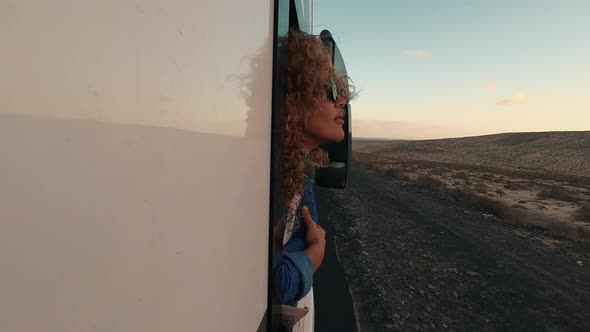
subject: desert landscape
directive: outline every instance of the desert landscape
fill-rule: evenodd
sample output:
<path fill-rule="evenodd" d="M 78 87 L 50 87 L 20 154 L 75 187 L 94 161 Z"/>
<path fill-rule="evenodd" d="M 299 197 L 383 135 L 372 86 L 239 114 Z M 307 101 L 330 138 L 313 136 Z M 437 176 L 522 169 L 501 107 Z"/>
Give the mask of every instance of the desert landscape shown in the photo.
<path fill-rule="evenodd" d="M 334 246 L 335 257 L 328 256 L 325 263 L 341 265 L 352 300 L 358 329 L 366 331 L 590 331 L 590 136 L 590 132 L 544 132 L 540 133 L 511 133 L 462 138 L 414 141 L 354 141 L 352 161 L 345 190 L 316 187 L 320 220 Z M 315 277 L 318 308 L 331 307 L 334 289 L 333 280 L 320 269 Z M 319 311 L 317 317 L 325 317 L 327 311 Z M 330 320 L 339 320 L 334 314 Z"/>
<path fill-rule="evenodd" d="M 590 240 L 590 132 L 576 132 L 511 133 L 461 138 L 413 141 L 357 141 L 353 143 L 353 159 L 375 169 L 386 173 L 400 180 L 442 191 L 450 199 L 466 207 L 479 209 L 512 222 L 541 227 L 549 232 L 575 240 Z"/>

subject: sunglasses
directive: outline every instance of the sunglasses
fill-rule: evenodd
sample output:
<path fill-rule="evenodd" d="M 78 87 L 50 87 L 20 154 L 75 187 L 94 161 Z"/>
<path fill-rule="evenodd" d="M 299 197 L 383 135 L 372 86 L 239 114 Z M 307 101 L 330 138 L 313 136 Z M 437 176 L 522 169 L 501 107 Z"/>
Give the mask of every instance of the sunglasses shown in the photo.
<path fill-rule="evenodd" d="M 336 84 L 333 78 L 330 79 L 331 88 L 328 89 L 328 99 L 336 103 L 338 95 L 338 89 Z"/>

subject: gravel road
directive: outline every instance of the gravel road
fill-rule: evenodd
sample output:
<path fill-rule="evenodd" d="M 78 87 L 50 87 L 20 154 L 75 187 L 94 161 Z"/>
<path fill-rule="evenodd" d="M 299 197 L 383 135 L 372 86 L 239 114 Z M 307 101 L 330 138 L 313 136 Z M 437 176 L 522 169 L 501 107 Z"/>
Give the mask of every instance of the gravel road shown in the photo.
<path fill-rule="evenodd" d="M 506 223 L 482 212 L 466 210 L 453 206 L 436 192 L 393 179 L 356 163 L 352 168 L 347 188 L 343 190 L 316 188 L 319 210 L 319 220 L 329 228 L 328 236 L 333 236 L 344 275 L 352 295 L 356 317 L 361 331 L 503 331 L 590 331 L 590 259 L 588 248 L 572 250 L 572 244 L 547 245 L 537 231 Z"/>

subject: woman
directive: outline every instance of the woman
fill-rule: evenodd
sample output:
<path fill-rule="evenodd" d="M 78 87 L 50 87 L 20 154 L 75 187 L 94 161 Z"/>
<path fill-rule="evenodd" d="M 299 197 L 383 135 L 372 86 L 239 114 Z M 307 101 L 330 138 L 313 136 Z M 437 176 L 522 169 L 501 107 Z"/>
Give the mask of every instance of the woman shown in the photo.
<path fill-rule="evenodd" d="M 286 118 L 284 174 L 285 206 L 288 212 L 285 220 L 275 226 L 275 233 L 273 264 L 275 302 L 292 306 L 282 308 L 292 313 L 292 317 L 304 316 L 294 327 L 293 331 L 313 331 L 314 314 L 313 309 L 313 291 L 312 286 L 313 274 L 322 263 L 325 249 L 325 232 L 318 223 L 313 189 L 314 167 L 326 167 L 328 162 L 328 155 L 319 146 L 326 143 L 339 142 L 344 139 L 343 122 L 343 108 L 352 97 L 352 93 L 346 83 L 346 79 L 337 73 L 331 63 L 331 55 L 317 36 L 309 35 L 303 32 L 292 31 L 279 47 L 285 47 L 288 53 L 287 76 L 287 114 Z M 310 311 L 298 310 L 292 307 L 306 308 Z"/>

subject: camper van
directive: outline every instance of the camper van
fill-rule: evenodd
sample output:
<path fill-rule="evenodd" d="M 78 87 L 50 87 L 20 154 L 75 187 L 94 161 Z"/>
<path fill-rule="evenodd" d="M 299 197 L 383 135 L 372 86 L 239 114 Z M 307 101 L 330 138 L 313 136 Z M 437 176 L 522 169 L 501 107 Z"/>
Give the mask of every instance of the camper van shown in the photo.
<path fill-rule="evenodd" d="M 274 194 L 281 189 L 277 168 L 281 147 L 277 126 L 284 98 L 278 78 L 285 73 L 279 69 L 276 40 L 294 28 L 319 36 L 330 51 L 337 71 L 346 72 L 339 48 L 328 30 L 314 31 L 313 0 L 230 1 L 46 1 L 0 1 L 0 40 L 2 45 L 0 75 L 0 331 L 94 332 L 137 331 L 271 331 L 270 236 L 279 203 Z M 324 147 L 330 152 L 331 166 L 316 171 L 319 186 L 345 188 L 350 154 L 350 105 L 345 106 L 345 141 Z"/>

